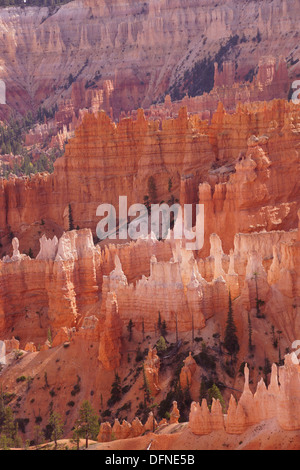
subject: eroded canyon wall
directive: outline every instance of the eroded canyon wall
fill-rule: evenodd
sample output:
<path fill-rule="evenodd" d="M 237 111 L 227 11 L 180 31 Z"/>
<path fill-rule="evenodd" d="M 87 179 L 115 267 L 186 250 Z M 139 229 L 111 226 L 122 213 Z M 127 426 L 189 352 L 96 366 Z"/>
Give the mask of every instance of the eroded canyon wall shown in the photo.
<path fill-rule="evenodd" d="M 1 107 L 1 117 L 5 116 L 11 108 L 23 113 L 42 104 L 49 107 L 63 100 L 71 98 L 71 81 L 80 81 L 91 93 L 85 97 L 80 86 L 73 90 L 72 98 L 77 106 L 84 107 L 96 100 L 102 101 L 104 108 L 109 114 L 112 108 L 115 118 L 123 111 L 129 111 L 142 106 L 147 108 L 173 86 L 183 83 L 195 65 L 212 61 L 211 73 L 207 83 L 195 91 L 199 94 L 213 87 L 214 75 L 213 62 L 219 60 L 220 69 L 224 61 L 230 60 L 236 63 L 235 77 L 240 81 L 251 75 L 262 57 L 272 55 L 277 58 L 281 56 L 288 59 L 290 80 L 299 72 L 299 59 L 297 31 L 299 11 L 299 3 L 295 0 L 273 0 L 269 2 L 223 0 L 217 3 L 208 1 L 150 0 L 146 2 L 131 1 L 77 0 L 53 10 L 46 7 L 6 8 L 0 10 L 0 35 L 1 77 L 7 84 L 7 106 Z M 223 78 L 226 84 L 230 78 L 225 65 Z M 99 91 L 93 97 L 94 89 Z"/>
<path fill-rule="evenodd" d="M 169 201 L 170 195 L 184 203 L 201 203 L 205 205 L 205 242 L 203 256 L 207 256 L 209 248 L 208 239 L 211 233 L 218 233 L 227 252 L 233 247 L 235 233 L 265 230 L 291 229 L 297 227 L 297 206 L 299 202 L 298 179 L 299 156 L 298 151 L 300 131 L 299 124 L 300 114 L 297 106 L 282 100 L 276 100 L 269 103 L 252 104 L 239 106 L 235 114 L 227 114 L 221 103 L 210 124 L 194 116 L 188 116 L 185 109 L 181 109 L 178 118 L 165 120 L 160 123 L 146 120 L 141 109 L 137 120 L 125 119 L 116 125 L 102 112 L 96 115 L 87 114 L 66 148 L 65 154 L 55 162 L 55 172 L 51 175 L 44 173 L 29 177 L 1 180 L 0 197 L 0 218 L 2 253 L 7 247 L 13 234 L 19 238 L 21 250 L 29 252 L 27 232 L 43 230 L 36 227 L 42 221 L 50 224 L 54 233 L 58 236 L 70 227 L 70 210 L 74 227 L 90 228 L 94 236 L 99 219 L 96 215 L 97 206 L 102 203 L 112 203 L 118 211 L 119 196 L 128 196 L 128 207 L 133 203 L 142 203 L 149 190 L 149 177 L 154 177 L 156 188 L 156 202 Z M 31 246 L 36 256 L 39 246 Z M 168 188 L 172 180 L 172 195 Z"/>

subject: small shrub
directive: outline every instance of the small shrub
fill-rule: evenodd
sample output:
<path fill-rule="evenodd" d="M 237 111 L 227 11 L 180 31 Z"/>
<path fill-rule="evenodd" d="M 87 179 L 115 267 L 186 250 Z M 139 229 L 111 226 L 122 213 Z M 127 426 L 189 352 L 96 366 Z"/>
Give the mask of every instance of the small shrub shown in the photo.
<path fill-rule="evenodd" d="M 139 346 L 136 354 L 136 359 L 135 357 L 136 362 L 139 362 L 143 360 L 144 358 L 144 356 Z"/>
<path fill-rule="evenodd" d="M 26 427 L 29 422 L 29 419 L 27 418 L 17 418 L 15 421 L 16 424 L 18 424 L 18 427 L 20 431 L 21 431 L 24 435 L 26 431 Z"/>
<path fill-rule="evenodd" d="M 16 381 L 17 383 L 21 382 L 25 382 L 26 380 L 26 376 L 21 376 L 17 378 Z"/>

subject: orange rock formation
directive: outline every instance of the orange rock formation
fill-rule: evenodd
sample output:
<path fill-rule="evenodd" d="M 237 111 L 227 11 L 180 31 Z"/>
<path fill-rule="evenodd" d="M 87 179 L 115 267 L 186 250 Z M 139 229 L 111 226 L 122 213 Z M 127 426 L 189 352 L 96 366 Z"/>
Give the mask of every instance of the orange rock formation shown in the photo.
<path fill-rule="evenodd" d="M 159 383 L 159 374 L 160 362 L 156 349 L 150 349 L 147 357 L 144 363 L 144 368 L 145 378 L 151 394 L 153 396 L 157 395 L 160 390 Z"/>
<path fill-rule="evenodd" d="M 214 431 L 226 429 L 227 434 L 242 434 L 248 428 L 254 425 L 270 419 L 276 418 L 279 426 L 283 429 L 292 431 L 300 429 L 299 412 L 297 411 L 300 405 L 299 395 L 300 373 L 299 362 L 294 353 L 285 357 L 285 365 L 279 368 L 279 376 L 280 386 L 278 383 L 278 375 L 277 366 L 273 364 L 270 384 L 267 388 L 262 378 L 258 385 L 254 396 L 249 387 L 249 370 L 246 364 L 245 369 L 245 382 L 243 394 L 237 404 L 233 396 L 231 397 L 227 414 L 223 416 L 222 407 L 219 401 L 214 399 L 210 410 L 208 409 L 206 400 L 203 400 L 201 406 L 197 403 L 192 403 L 190 416 L 189 425 L 193 433 L 199 435 L 209 434 Z"/>

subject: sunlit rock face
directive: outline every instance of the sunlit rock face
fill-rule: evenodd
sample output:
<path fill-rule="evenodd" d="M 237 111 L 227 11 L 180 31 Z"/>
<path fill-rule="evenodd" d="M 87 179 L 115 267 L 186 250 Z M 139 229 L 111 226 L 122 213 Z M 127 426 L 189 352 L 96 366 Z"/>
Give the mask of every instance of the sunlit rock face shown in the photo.
<path fill-rule="evenodd" d="M 115 207 L 117 220 L 119 216 L 119 196 L 127 196 L 128 208 L 134 203 L 142 203 L 149 192 L 148 184 L 150 177 L 154 175 L 156 190 L 155 202 L 168 201 L 173 197 L 183 203 L 204 204 L 205 226 L 203 256 L 209 255 L 209 238 L 212 233 L 218 234 L 222 241 L 224 251 L 228 253 L 234 246 L 234 236 L 239 233 L 295 229 L 298 223 L 297 213 L 298 207 L 297 172 L 292 170 L 297 161 L 297 146 L 299 142 L 299 108 L 291 103 L 276 100 L 266 104 L 240 106 L 234 114 L 228 114 L 220 104 L 210 124 L 202 121 L 196 116 L 188 116 L 185 109 L 181 110 L 177 118 L 164 120 L 161 124 L 147 120 L 140 109 L 137 120 L 125 119 L 116 125 L 103 112 L 97 115 L 87 114 L 67 146 L 64 156 L 55 161 L 55 170 L 53 174 L 42 173 L 29 178 L 11 178 L 0 183 L 0 222 L 4 232 L 2 252 L 9 252 L 11 232 L 19 239 L 21 251 L 28 252 L 30 246 L 36 256 L 40 251 L 38 234 L 44 227 L 38 227 L 42 219 L 46 224 L 48 237 L 55 235 L 59 238 L 70 226 L 70 210 L 74 228 L 90 228 L 95 236 L 99 218 L 96 214 L 98 206 L 103 203 L 110 203 Z M 168 187 L 172 181 L 171 195 Z"/>
<path fill-rule="evenodd" d="M 3 79 L 7 81 L 8 105 L 23 112 L 29 109 L 33 101 L 37 107 L 42 102 L 48 107 L 61 100 L 71 99 L 76 109 L 87 107 L 96 108 L 100 106 L 118 117 L 120 112 L 148 106 L 162 96 L 175 84 L 183 81 L 184 73 L 192 71 L 195 61 L 211 60 L 209 83 L 196 94 L 212 89 L 215 80 L 217 85 L 232 85 L 233 75 L 239 80 L 252 79 L 255 69 L 270 50 L 275 58 L 288 57 L 292 53 L 290 79 L 296 76 L 297 68 L 295 48 L 298 44 L 296 34 L 299 5 L 296 0 L 274 0 L 261 6 L 253 2 L 222 1 L 215 4 L 206 1 L 152 0 L 143 3 L 131 0 L 110 2 L 90 0 L 79 0 L 63 5 L 53 13 L 47 7 L 15 8 L 2 9 L 0 17 L 1 32 L 0 39 L 0 54 L 3 59 Z M 280 64 L 275 67 L 272 58 L 263 60 L 264 64 L 256 78 L 260 87 L 269 86 L 264 99 L 281 98 L 280 94 L 274 95 L 274 86 L 281 90 L 286 71 Z M 226 56 L 218 58 L 219 49 L 229 43 Z M 237 91 L 232 88 L 227 97 L 228 102 L 235 100 Z M 219 60 L 219 73 L 214 72 L 214 60 Z M 233 71 L 228 62 L 238 63 Z M 243 93 L 251 95 L 253 91 L 246 89 Z M 76 78 L 76 86 L 72 88 L 72 83 Z M 59 120 L 64 121 L 64 111 Z"/>

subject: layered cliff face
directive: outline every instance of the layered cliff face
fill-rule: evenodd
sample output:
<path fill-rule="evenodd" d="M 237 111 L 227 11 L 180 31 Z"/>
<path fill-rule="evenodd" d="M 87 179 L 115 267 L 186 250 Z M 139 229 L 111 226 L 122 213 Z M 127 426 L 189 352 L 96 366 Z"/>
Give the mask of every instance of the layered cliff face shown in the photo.
<path fill-rule="evenodd" d="M 184 82 L 196 65 L 205 63 L 210 73 L 208 83 L 200 84 L 196 94 L 212 89 L 214 78 L 214 61 L 218 61 L 221 70 L 224 61 L 231 60 L 237 64 L 235 74 L 238 79 L 243 80 L 253 72 L 261 57 L 268 55 L 289 59 L 291 80 L 297 75 L 298 43 L 296 34 L 299 6 L 297 1 L 275 0 L 268 2 L 229 1 L 213 2 L 189 0 L 182 2 L 175 0 L 141 2 L 129 0 L 125 2 L 117 1 L 112 2 L 89 0 L 78 0 L 62 6 L 51 13 L 47 7 L 7 8 L 0 10 L 0 31 L 1 78 L 7 83 L 7 102 L 9 107 L 24 112 L 40 104 L 48 106 L 71 97 L 71 81 L 80 81 L 92 92 L 87 96 L 80 87 L 73 91 L 73 101 L 81 108 L 100 100 L 108 113 L 111 107 L 116 118 L 122 110 L 128 111 L 142 106 L 146 107 L 172 87 Z M 1 106 L 1 117 L 7 115 L 8 107 Z M 192 81 L 187 80 L 186 86 L 190 86 Z"/>
<path fill-rule="evenodd" d="M 183 108 L 177 118 L 164 120 L 161 124 L 146 120 L 141 110 L 136 120 L 125 119 L 116 125 L 103 113 L 97 115 L 87 114 L 66 148 L 64 156 L 56 161 L 54 175 L 40 174 L 29 178 L 2 180 L 0 191 L 2 253 L 8 251 L 12 234 L 19 238 L 22 251 L 28 251 L 30 246 L 36 256 L 38 249 L 37 233 L 42 231 L 41 220 L 46 224 L 48 237 L 53 233 L 58 236 L 70 227 L 70 210 L 74 227 L 89 228 L 95 233 L 99 219 L 95 214 L 100 203 L 112 203 L 116 209 L 118 217 L 119 196 L 128 196 L 128 207 L 133 203 L 142 203 L 149 190 L 149 180 L 153 175 L 156 188 L 156 201 L 170 200 L 169 182 L 172 182 L 172 195 L 183 203 L 200 203 L 205 205 L 205 242 L 203 256 L 207 256 L 209 248 L 208 239 L 213 232 L 221 236 L 225 250 L 232 248 L 235 233 L 297 228 L 298 177 L 299 110 L 297 106 L 282 100 L 265 104 L 240 105 L 234 114 L 228 114 L 220 104 L 210 124 L 202 121 L 196 116 L 188 116 Z"/>
<path fill-rule="evenodd" d="M 225 254 L 219 237 L 215 233 L 210 236 L 210 256 L 204 259 L 181 247 L 181 242 L 163 242 L 147 239 L 127 245 L 110 245 L 103 249 L 94 246 L 91 231 L 86 230 L 67 232 L 59 240 L 42 237 L 40 252 L 35 260 L 19 253 L 17 239 L 13 240 L 14 252 L 12 257 L 5 257 L 1 262 L 1 334 L 4 339 L 11 339 L 12 333 L 20 339 L 23 349 L 29 341 L 41 346 L 46 340 L 49 327 L 56 338 L 55 345 L 63 343 L 68 335 L 62 328 L 80 330 L 90 323 L 88 319 L 94 317 L 97 324 L 93 334 L 94 341 L 100 342 L 99 360 L 106 370 L 114 370 L 122 364 L 122 343 L 125 327 L 131 321 L 138 332 L 156 333 L 158 315 L 165 321 L 170 332 L 188 333 L 204 329 L 209 319 L 215 319 L 223 336 L 230 292 L 234 300 L 233 304 L 243 353 L 247 351 L 248 312 L 255 320 L 254 329 L 258 344 L 264 341 L 260 333 L 257 306 L 257 295 L 263 302 L 262 313 L 283 335 L 285 346 L 291 345 L 300 335 L 298 316 L 299 302 L 298 282 L 299 230 L 240 234 L 235 235 L 235 249 Z M 192 376 L 188 370 L 186 376 L 182 375 L 182 381 L 190 380 Z M 139 270 L 133 269 L 139 258 Z"/>
<path fill-rule="evenodd" d="M 72 393 L 76 377 L 80 377 L 81 390 L 79 398 L 83 400 L 88 390 L 97 391 L 92 395 L 95 406 L 101 399 L 108 400 L 114 371 L 119 370 L 124 382 L 133 371 L 127 357 L 131 348 L 127 338 L 129 321 L 133 320 L 135 345 L 144 342 L 143 335 L 147 333 L 149 349 L 152 337 L 156 338 L 158 311 L 162 321 L 166 321 L 169 339 L 177 333 L 183 338 L 190 339 L 192 332 L 206 337 L 216 331 L 223 338 L 230 290 L 233 297 L 233 309 L 240 344 L 239 363 L 247 357 L 252 361 L 248 348 L 248 313 L 252 321 L 252 337 L 256 364 L 261 364 L 267 352 L 274 360 L 279 352 L 266 342 L 266 329 L 272 325 L 281 334 L 280 348 L 291 348 L 291 344 L 299 337 L 299 262 L 299 230 L 236 234 L 233 250 L 224 253 L 220 238 L 215 234 L 210 235 L 210 254 L 206 259 L 182 248 L 179 243 L 155 241 L 151 238 L 123 245 L 108 245 L 102 249 L 94 246 L 91 230 L 66 232 L 60 239 L 42 237 L 40 251 L 36 259 L 31 259 L 20 252 L 18 241 L 13 239 L 13 256 L 3 258 L 0 268 L 1 304 L 1 337 L 7 346 L 7 363 L 0 378 L 6 392 L 12 389 L 18 376 L 31 374 L 34 380 L 23 401 L 21 417 L 29 417 L 32 422 L 37 409 L 45 418 L 50 413 L 44 396 L 48 388 L 38 381 L 45 374 L 52 390 L 60 389 L 60 384 L 64 382 L 64 390 L 55 401 L 57 409 L 63 414 Z M 291 432 L 300 428 L 293 412 L 299 405 L 299 369 L 289 356 L 279 374 L 280 389 L 276 381 L 277 371 L 274 367 L 268 391 L 261 382 L 253 399 L 247 376 L 245 389 L 237 407 L 234 399 L 230 400 L 227 421 L 224 421 L 221 405 L 214 401 L 210 412 L 205 402 L 200 406 L 193 403 L 189 428 L 198 436 L 220 431 L 232 434 L 242 434 L 255 424 L 277 418 L 279 428 Z M 156 351 L 150 350 L 145 362 L 145 379 L 159 403 L 166 394 L 171 380 L 160 367 Z M 190 355 L 183 363 L 179 382 L 189 387 L 193 398 L 198 396 L 202 370 Z M 122 439 L 138 436 L 147 429 L 152 432 L 157 425 L 154 417 L 150 416 L 144 428 L 138 420 L 133 424 L 115 422 L 114 428 L 117 436 Z M 107 423 L 100 428 L 99 440 L 109 441 L 114 433 Z M 137 396 L 144 382 L 141 374 L 136 383 L 131 378 L 129 392 Z M 66 432 L 70 433 L 76 416 L 73 411 L 66 420 Z M 11 350 L 23 349 L 23 359 L 18 361 Z M 251 367 L 252 381 L 258 379 L 260 372 Z M 264 302 L 258 319 L 257 296 Z M 133 407 L 130 413 L 132 421 L 139 408 Z M 239 379 L 235 378 L 230 387 L 239 387 Z M 53 339 L 52 346 L 47 337 L 50 329 Z M 31 424 L 26 432 L 31 437 L 33 430 Z M 128 399 L 125 393 L 122 404 L 126 405 Z M 24 391 L 18 388 L 18 393 L 21 397 Z M 179 419 L 175 408 L 174 419 Z M 36 403 L 32 408 L 33 396 Z"/>
<path fill-rule="evenodd" d="M 26 145 L 66 146 L 63 156 L 56 161 L 54 174 L 45 173 L 0 181 L 0 390 L 23 425 L 24 438 L 33 439 L 37 421 L 47 430 L 47 420 L 53 408 L 64 416 L 65 435 L 70 438 L 81 402 L 87 398 L 101 415 L 99 442 L 126 447 L 125 441 L 145 449 L 151 432 L 153 448 L 191 448 L 202 440 L 214 448 L 233 441 L 236 435 L 250 446 L 252 433 L 256 439 L 258 426 L 264 427 L 299 447 L 299 357 L 293 351 L 300 338 L 300 202 L 299 179 L 300 107 L 286 100 L 292 80 L 299 76 L 299 51 L 296 31 L 300 12 L 297 0 L 245 1 L 151 0 L 142 3 L 135 0 L 77 0 L 56 8 L 4 8 L 0 10 L 0 76 L 7 84 L 7 105 L 0 105 L 0 120 L 14 110 L 22 113 L 43 106 L 59 105 L 53 121 L 46 121 L 26 136 Z M 204 205 L 204 247 L 188 251 L 185 239 L 157 240 L 151 231 L 136 240 L 98 240 L 96 233 L 99 204 L 113 204 L 119 221 L 120 196 L 127 196 L 127 205 L 158 202 Z M 230 312 L 233 317 L 239 349 L 234 358 L 225 341 Z"/>

